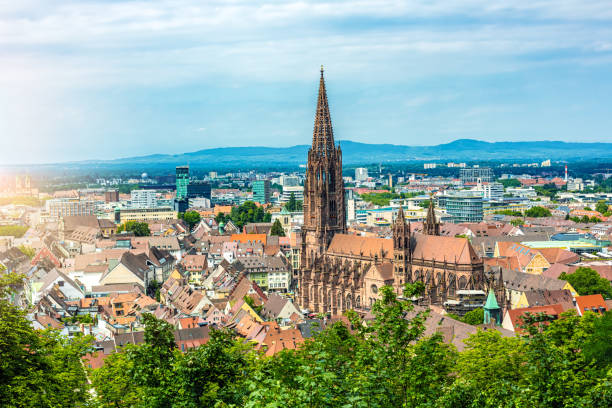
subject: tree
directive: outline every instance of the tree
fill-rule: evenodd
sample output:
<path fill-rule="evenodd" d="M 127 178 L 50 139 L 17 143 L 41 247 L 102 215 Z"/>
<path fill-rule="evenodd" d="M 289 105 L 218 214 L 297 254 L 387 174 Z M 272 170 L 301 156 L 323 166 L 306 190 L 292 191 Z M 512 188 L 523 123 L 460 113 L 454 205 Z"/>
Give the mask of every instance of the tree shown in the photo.
<path fill-rule="evenodd" d="M 579 295 L 584 295 L 601 294 L 606 298 L 612 298 L 612 286 L 608 280 L 601 277 L 594 269 L 586 267 L 579 267 L 574 272 L 569 274 L 564 272 L 560 275 L 559 279 L 565 280 L 569 282 Z"/>
<path fill-rule="evenodd" d="M 478 308 L 473 310 L 466 313 L 461 320 L 465 323 L 472 325 L 476 325 L 483 324 L 484 320 L 484 311 L 482 308 Z"/>
<path fill-rule="evenodd" d="M 549 217 L 552 215 L 550 210 L 544 207 L 538 206 L 534 206 L 526 211 L 525 214 L 528 217 Z"/>
<path fill-rule="evenodd" d="M 270 231 L 270 235 L 273 235 L 283 237 L 285 236 L 285 233 L 281 223 L 279 219 L 276 219 L 272 226 L 271 230 Z"/>
<path fill-rule="evenodd" d="M 609 211 L 609 206 L 606 202 L 605 200 L 601 200 L 597 202 L 595 210 L 604 215 Z"/>
<path fill-rule="evenodd" d="M 125 231 L 128 232 L 133 232 L 135 236 L 150 236 L 150 231 L 149 226 L 146 222 L 128 221 L 119 226 L 117 230 L 118 233 Z"/>
<path fill-rule="evenodd" d="M 219 212 L 215 217 L 215 221 L 217 224 L 224 223 L 227 221 L 226 215 L 222 212 Z"/>
<path fill-rule="evenodd" d="M 242 227 L 248 223 L 259 222 L 269 222 L 272 214 L 265 212 L 263 208 L 252 201 L 247 201 L 241 205 L 237 207 L 233 207 L 229 216 L 232 221 L 238 228 L 242 229 Z"/>
<path fill-rule="evenodd" d="M 14 288 L 23 285 L 23 276 L 12 274 L 0 275 L 0 407 L 56 407 L 61 406 L 84 407 L 89 399 L 89 387 L 81 359 L 90 349 L 92 341 L 91 336 L 77 336 L 70 338 L 60 336 L 57 331 L 49 329 L 41 331 L 35 330 L 26 318 L 26 312 L 10 303 L 8 299 Z"/>
<path fill-rule="evenodd" d="M 289 200 L 285 205 L 285 207 L 288 211 L 292 212 L 301 211 L 303 207 L 303 205 L 302 201 L 300 201 L 296 200 L 295 195 L 292 191 Z"/>
<path fill-rule="evenodd" d="M 188 211 L 184 213 L 183 212 L 182 218 L 188 225 L 190 230 L 200 222 L 201 218 L 200 214 L 196 211 Z"/>
<path fill-rule="evenodd" d="M 500 183 L 505 187 L 503 188 L 516 187 L 520 187 L 521 185 L 520 181 L 517 179 L 511 178 L 509 179 L 499 179 L 496 181 Z"/>
<path fill-rule="evenodd" d="M 23 254 L 27 256 L 31 259 L 35 257 L 36 252 L 33 248 L 25 245 L 20 245 L 18 248 Z"/>
<path fill-rule="evenodd" d="M 127 408 L 135 406 L 145 397 L 142 394 L 142 388 L 136 385 L 133 381 L 129 373 L 133 371 L 133 362 L 129 359 L 125 350 L 108 355 L 104 360 L 104 365 L 100 368 L 92 371 L 91 375 L 92 385 L 96 391 L 95 401 L 98 407 L 103 408 Z"/>
<path fill-rule="evenodd" d="M 171 402 L 174 397 L 173 387 L 174 381 L 172 367 L 178 352 L 173 333 L 173 326 L 166 322 L 158 319 L 149 313 L 142 314 L 142 320 L 145 325 L 145 343 L 136 347 L 126 349 L 130 369 L 128 374 L 136 385 L 142 389 L 142 394 L 141 406 L 165 408 L 171 406 Z"/>

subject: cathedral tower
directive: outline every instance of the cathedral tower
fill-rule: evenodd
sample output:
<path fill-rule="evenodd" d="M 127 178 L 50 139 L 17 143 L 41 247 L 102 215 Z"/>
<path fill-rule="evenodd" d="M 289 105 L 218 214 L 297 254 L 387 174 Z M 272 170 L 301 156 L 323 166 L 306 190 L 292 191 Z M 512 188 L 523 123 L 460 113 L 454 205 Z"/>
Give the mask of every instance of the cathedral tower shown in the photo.
<path fill-rule="evenodd" d="M 411 275 L 412 251 L 412 241 L 410 225 L 406 223 L 403 209 L 400 205 L 397 216 L 392 228 L 394 255 L 393 260 L 394 282 L 394 289 L 398 295 L 402 295 L 404 284 L 408 282 Z"/>
<path fill-rule="evenodd" d="M 428 210 L 427 214 L 426 219 L 423 224 L 423 233 L 426 235 L 440 235 L 440 224 L 436 217 L 434 209 L 433 196 L 430 197 Z"/>
<path fill-rule="evenodd" d="M 302 231 L 302 265 L 310 268 L 315 257 L 323 253 L 326 249 L 335 233 L 342 233 L 346 231 L 346 221 L 344 199 L 344 186 L 342 176 L 342 156 L 340 147 L 335 146 L 331 121 L 323 73 L 323 66 L 321 72 L 318 99 L 314 125 L 312 145 L 308 153 L 308 161 L 304 189 L 304 200 L 303 204 L 304 220 Z"/>

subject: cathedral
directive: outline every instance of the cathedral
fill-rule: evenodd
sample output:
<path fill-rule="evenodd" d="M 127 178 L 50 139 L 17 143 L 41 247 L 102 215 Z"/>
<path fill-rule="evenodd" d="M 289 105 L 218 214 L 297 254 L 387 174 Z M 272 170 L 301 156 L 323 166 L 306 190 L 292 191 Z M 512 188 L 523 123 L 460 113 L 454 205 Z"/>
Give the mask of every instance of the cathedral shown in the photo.
<path fill-rule="evenodd" d="M 312 144 L 309 150 L 304 190 L 301 265 L 298 281 L 298 302 L 301 308 L 316 313 L 329 313 L 337 315 L 348 309 L 367 310 L 378 297 L 378 289 L 384 285 L 392 286 L 400 297 L 405 283 L 421 281 L 425 284 L 425 292 L 419 302 L 430 304 L 440 304 L 462 289 L 483 289 L 487 286 L 483 262 L 476 253 L 467 239 L 439 236 L 440 224 L 436 219 L 432 199 L 429 207 L 422 234 L 411 232 L 410 224 L 406 222 L 401 206 L 392 227 L 392 238 L 376 238 L 347 234 L 344 185 L 342 177 L 342 150 L 335 144 L 322 67 L 321 73 Z"/>

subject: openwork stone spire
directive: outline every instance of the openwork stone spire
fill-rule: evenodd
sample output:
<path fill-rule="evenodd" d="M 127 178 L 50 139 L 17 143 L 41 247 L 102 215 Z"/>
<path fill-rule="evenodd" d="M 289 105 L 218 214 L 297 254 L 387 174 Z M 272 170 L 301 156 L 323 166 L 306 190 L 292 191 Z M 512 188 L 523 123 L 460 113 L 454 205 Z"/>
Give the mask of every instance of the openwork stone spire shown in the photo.
<path fill-rule="evenodd" d="M 325 85 L 323 65 L 321 68 L 321 74 L 320 79 L 318 99 L 314 125 L 312 148 L 312 151 L 316 154 L 322 156 L 328 156 L 332 155 L 335 149 L 332 125 Z"/>
<path fill-rule="evenodd" d="M 303 248 L 304 265 L 309 266 L 316 255 L 324 253 L 335 233 L 344 233 L 346 229 L 346 221 L 344 195 L 344 186 L 342 176 L 342 155 L 340 147 L 335 147 L 331 120 L 323 75 L 323 68 L 321 73 L 313 136 L 312 146 L 308 153 L 308 161 L 304 189 L 303 209 L 304 213 L 304 223 L 302 229 L 304 250 Z"/>
<path fill-rule="evenodd" d="M 436 218 L 434 208 L 433 199 L 433 195 L 430 198 L 429 206 L 427 214 L 426 219 L 423 226 L 423 233 L 427 235 L 440 235 L 440 225 Z"/>

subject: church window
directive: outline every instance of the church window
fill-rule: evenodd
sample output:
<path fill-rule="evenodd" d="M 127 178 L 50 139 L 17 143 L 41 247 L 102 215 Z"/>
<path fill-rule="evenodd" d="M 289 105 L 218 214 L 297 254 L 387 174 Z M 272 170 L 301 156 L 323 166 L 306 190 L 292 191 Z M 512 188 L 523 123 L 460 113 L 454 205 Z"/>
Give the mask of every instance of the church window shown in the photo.
<path fill-rule="evenodd" d="M 371 287 L 371 291 L 373 294 L 377 294 L 378 290 L 377 286 L 374 284 L 372 284 Z"/>

